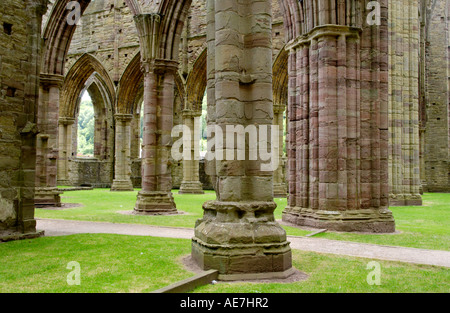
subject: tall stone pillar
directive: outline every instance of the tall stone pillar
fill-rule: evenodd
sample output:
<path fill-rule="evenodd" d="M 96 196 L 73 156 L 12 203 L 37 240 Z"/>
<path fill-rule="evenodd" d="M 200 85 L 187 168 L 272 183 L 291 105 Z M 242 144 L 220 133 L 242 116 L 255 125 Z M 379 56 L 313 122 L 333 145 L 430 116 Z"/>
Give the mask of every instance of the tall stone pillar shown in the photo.
<path fill-rule="evenodd" d="M 190 131 L 190 138 L 183 138 L 183 140 L 188 140 L 187 145 L 184 145 L 184 147 L 190 147 L 190 159 L 183 159 L 183 179 L 180 187 L 179 194 L 204 194 L 203 187 L 199 177 L 199 149 L 200 129 L 195 129 L 195 127 L 200 127 L 195 122 L 196 117 L 199 120 L 202 112 L 195 112 L 190 110 L 186 110 L 182 112 L 183 116 L 183 123 Z"/>
<path fill-rule="evenodd" d="M 449 18 L 450 14 L 450 6 L 447 0 L 424 0 L 421 4 L 423 23 L 421 54 L 423 66 L 421 73 L 420 82 L 422 94 L 421 120 L 423 144 L 422 148 L 423 154 L 424 192 L 450 192 L 450 107 L 449 103 L 450 89 L 449 80 L 450 52 L 448 48 L 450 44 Z"/>
<path fill-rule="evenodd" d="M 260 278 L 286 277 L 292 274 L 291 252 L 285 231 L 276 223 L 273 213 L 276 207 L 273 197 L 273 168 L 266 169 L 260 154 L 256 159 L 248 157 L 256 151 L 249 147 L 256 142 L 254 136 L 245 143 L 245 152 L 239 144 L 227 145 L 225 154 L 219 149 L 220 133 L 226 135 L 223 139 L 224 144 L 236 135 L 231 129 L 256 127 L 259 131 L 259 143 L 266 141 L 260 137 L 264 126 L 270 129 L 273 118 L 272 85 L 271 1 L 241 0 L 219 1 L 207 0 L 208 80 L 208 86 L 215 85 L 214 96 L 208 87 L 208 119 L 215 122 L 215 151 L 210 146 L 207 157 L 214 165 L 209 168 L 214 171 L 212 176 L 215 181 L 216 200 L 203 204 L 204 214 L 203 218 L 197 221 L 192 246 L 192 257 L 202 269 L 219 269 L 219 279 L 226 280 Z M 244 151 L 246 156 L 243 160 L 239 157 Z M 267 139 L 266 143 L 270 144 L 271 139 Z"/>
<path fill-rule="evenodd" d="M 142 190 L 138 193 L 137 200 L 134 210 L 136 214 L 177 214 L 176 206 L 172 194 L 172 180 L 170 166 L 170 160 L 172 141 L 171 134 L 173 126 L 173 111 L 175 76 L 179 63 L 169 60 L 157 59 L 159 43 L 159 34 L 160 16 L 156 14 L 143 14 L 135 17 L 136 27 L 137 25 L 140 41 L 142 69 L 144 73 L 144 121 L 142 163 Z"/>
<path fill-rule="evenodd" d="M 115 135 L 115 175 L 111 189 L 111 191 L 132 191 L 134 190 L 131 179 L 131 160 L 130 156 L 131 150 L 131 124 L 133 117 L 131 114 L 115 114 L 115 126 L 116 130 Z"/>
<path fill-rule="evenodd" d="M 355 19 L 349 15 L 344 2 L 340 2 L 335 6 L 324 0 L 318 8 L 319 20 L 309 20 L 308 25 L 314 26 L 306 33 L 290 41 L 287 45 L 289 52 L 289 147 L 288 151 L 289 185 L 288 205 L 283 214 L 283 220 L 299 225 L 343 231 L 391 232 L 395 231 L 395 223 L 391 212 L 388 208 L 388 100 L 387 1 L 381 0 L 381 25 L 366 23 L 368 11 L 364 8 L 357 9 Z"/>
<path fill-rule="evenodd" d="M 273 179 L 274 197 L 277 198 L 287 198 L 287 187 L 285 177 L 283 170 L 283 144 L 284 138 L 283 140 L 284 126 L 284 114 L 286 107 L 283 105 L 274 106 L 274 114 L 273 125 L 277 126 L 279 131 L 279 140 L 278 138 L 279 146 L 279 154 L 278 159 L 279 157 L 280 163 L 276 170 L 275 168 Z"/>
<path fill-rule="evenodd" d="M 38 131 L 37 126 L 37 111 L 39 103 L 39 76 L 40 72 L 42 40 L 41 36 L 42 16 L 47 11 L 47 1 L 41 0 L 27 0 L 18 2 L 10 0 L 2 1 L 0 9 L 0 14 L 5 31 L 0 32 L 0 89 L 2 90 L 0 98 L 0 230 L 0 242 L 5 241 L 32 238 L 40 236 L 44 233 L 36 230 L 35 209 L 34 200 L 36 176 L 36 139 Z"/>
<path fill-rule="evenodd" d="M 39 134 L 37 135 L 36 154 L 36 179 L 35 204 L 40 206 L 44 205 L 51 206 L 61 206 L 61 201 L 60 194 L 63 193 L 57 189 L 57 172 L 58 146 L 58 124 L 59 112 L 60 90 L 64 80 L 63 76 L 46 74 L 40 74 L 40 95 L 39 102 L 37 123 Z"/>
<path fill-rule="evenodd" d="M 390 206 L 399 206 L 422 205 L 422 199 L 420 193 L 421 187 L 419 149 L 420 144 L 419 135 L 419 63 L 418 59 L 419 53 L 419 29 L 418 2 L 414 0 L 399 0 L 397 1 L 389 1 L 389 63 L 390 67 L 389 79 L 389 170 Z"/>
<path fill-rule="evenodd" d="M 59 185 L 71 185 L 70 176 L 70 162 L 72 157 L 73 147 L 73 139 L 72 141 L 73 133 L 73 127 L 75 122 L 75 118 L 63 117 L 59 117 L 59 147 L 58 170 L 58 181 L 57 179 Z"/>

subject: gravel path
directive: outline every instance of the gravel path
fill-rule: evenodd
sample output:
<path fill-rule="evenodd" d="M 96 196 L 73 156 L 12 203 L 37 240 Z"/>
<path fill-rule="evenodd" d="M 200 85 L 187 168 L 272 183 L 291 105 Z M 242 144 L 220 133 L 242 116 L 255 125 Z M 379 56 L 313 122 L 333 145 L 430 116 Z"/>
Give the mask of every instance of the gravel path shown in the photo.
<path fill-rule="evenodd" d="M 288 236 L 291 248 L 299 250 L 359 257 L 373 259 L 385 260 L 446 267 L 450 267 L 450 252 L 446 251 L 387 246 L 314 238 Z M 147 225 L 133 224 L 120 224 L 112 223 L 46 219 L 37 219 L 37 226 L 38 230 L 44 230 L 46 236 L 59 236 L 84 233 L 96 233 L 147 236 L 158 237 L 188 239 L 192 239 L 195 230 L 188 228 L 164 227 Z"/>

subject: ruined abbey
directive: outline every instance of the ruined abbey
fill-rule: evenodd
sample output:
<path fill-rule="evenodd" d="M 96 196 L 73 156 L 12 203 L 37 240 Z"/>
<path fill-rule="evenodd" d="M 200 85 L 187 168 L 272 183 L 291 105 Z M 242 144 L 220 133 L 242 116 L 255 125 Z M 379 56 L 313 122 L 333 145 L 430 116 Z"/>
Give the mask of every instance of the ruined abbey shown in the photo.
<path fill-rule="evenodd" d="M 291 251 L 284 231 L 274 219 L 275 197 L 287 197 L 288 205 L 283 209 L 283 220 L 297 225 L 349 232 L 391 233 L 395 231 L 395 221 L 389 206 L 421 206 L 423 192 L 450 192 L 449 20 L 450 8 L 445 0 L 17 0 L 3 0 L 0 10 L 0 240 L 38 237 L 34 214 L 36 206 L 60 206 L 62 191 L 58 186 L 110 188 L 111 193 L 139 189 L 134 207 L 127 208 L 135 214 L 167 215 L 178 213 L 172 193 L 201 194 L 205 189 L 216 191 L 216 200 L 203 204 L 204 217 L 196 222 L 191 255 L 201 267 L 219 269 L 223 279 L 250 276 L 287 277 L 292 271 Z M 93 154 L 89 157 L 78 156 L 80 103 L 86 95 L 90 96 L 94 112 Z M 205 149 L 207 155 L 199 153 L 199 138 L 210 139 L 215 135 L 216 141 Z M 178 141 L 182 157 L 174 158 L 174 145 Z M 192 132 L 173 132 L 180 124 Z M 197 131 L 200 122 L 208 132 Z"/>

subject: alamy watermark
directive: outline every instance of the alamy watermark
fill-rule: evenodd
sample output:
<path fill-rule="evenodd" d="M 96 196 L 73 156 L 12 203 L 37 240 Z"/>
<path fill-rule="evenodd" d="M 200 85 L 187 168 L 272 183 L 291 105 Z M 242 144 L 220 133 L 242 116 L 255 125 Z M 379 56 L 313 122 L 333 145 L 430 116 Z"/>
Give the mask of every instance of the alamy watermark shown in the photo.
<path fill-rule="evenodd" d="M 371 10 L 371 11 L 368 15 L 366 20 L 368 24 L 369 25 L 373 26 L 374 25 L 380 26 L 381 24 L 381 4 L 377 1 L 370 1 L 367 5 L 367 10 Z"/>
<path fill-rule="evenodd" d="M 81 25 L 81 7 L 79 1 L 71 1 L 67 3 L 66 9 L 71 11 L 67 17 L 67 23 L 72 26 L 77 24 L 77 26 Z M 370 1 L 367 5 L 366 9 L 372 11 L 368 15 L 366 20 L 368 24 L 372 26 L 374 25 L 381 26 L 381 4 L 377 1 Z M 150 0 L 145 0 L 144 4 L 145 6 L 149 5 Z"/>
<path fill-rule="evenodd" d="M 81 268 L 80 263 L 75 261 L 72 261 L 67 264 L 66 269 L 71 270 L 67 276 L 66 279 L 67 284 L 70 286 L 79 285 L 77 286 L 81 285 Z"/>
<path fill-rule="evenodd" d="M 381 267 L 380 263 L 375 261 L 372 261 L 367 264 L 366 268 L 367 270 L 371 270 L 369 273 L 366 278 L 367 283 L 371 286 L 376 285 L 378 286 L 381 285 Z"/>
<path fill-rule="evenodd" d="M 81 24 L 81 6 L 79 2 L 77 1 L 71 1 L 67 3 L 66 8 L 66 9 L 70 11 L 67 17 L 67 22 L 70 26 L 74 26 L 75 25 L 80 26 Z"/>
<path fill-rule="evenodd" d="M 227 125 L 223 126 L 215 125 L 207 125 L 207 151 L 205 157 L 205 161 L 261 161 L 260 171 L 274 171 L 279 167 L 280 141 L 279 143 L 280 134 L 283 130 L 277 125 Z M 194 118 L 194 128 L 193 130 L 186 125 L 178 125 L 173 128 L 172 133 L 173 138 L 181 137 L 173 143 L 171 153 L 172 158 L 176 161 L 187 160 L 200 160 L 199 145 L 199 140 L 191 138 L 199 138 L 200 124 L 200 117 Z"/>

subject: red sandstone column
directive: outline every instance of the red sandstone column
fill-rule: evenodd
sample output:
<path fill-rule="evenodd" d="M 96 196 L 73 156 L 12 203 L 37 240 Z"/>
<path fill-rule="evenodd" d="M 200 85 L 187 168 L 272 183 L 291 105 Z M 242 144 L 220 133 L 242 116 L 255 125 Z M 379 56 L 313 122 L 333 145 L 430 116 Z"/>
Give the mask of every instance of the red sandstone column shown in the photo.
<path fill-rule="evenodd" d="M 116 128 L 115 137 L 115 177 L 112 184 L 111 191 L 134 191 L 133 186 L 131 180 L 131 161 L 130 156 L 131 130 L 131 123 L 133 116 L 126 114 L 115 114 L 115 122 Z"/>
<path fill-rule="evenodd" d="M 142 157 L 142 189 L 139 193 L 135 208 L 135 213 L 146 214 L 176 214 L 177 212 L 172 193 L 172 179 L 170 169 L 170 157 L 172 141 L 171 134 L 173 122 L 174 74 L 177 69 L 177 63 L 162 61 L 154 61 L 157 63 L 149 64 L 144 64 L 143 68 L 145 73 L 144 82 L 144 127 Z"/>
<path fill-rule="evenodd" d="M 183 118 L 183 125 L 187 126 L 190 131 L 190 138 L 183 137 L 183 141 L 187 143 L 185 147 L 190 146 L 190 158 L 187 160 L 183 158 L 183 180 L 180 187 L 179 194 L 202 194 L 204 193 L 202 184 L 199 178 L 199 152 L 200 125 L 198 125 L 200 120 L 201 112 L 195 112 L 191 110 L 185 110 L 182 112 Z M 198 121 L 196 124 L 196 120 Z M 184 136 L 187 134 L 183 134 Z"/>
<path fill-rule="evenodd" d="M 142 14 L 134 17 L 140 40 L 141 60 L 144 77 L 144 125 L 142 159 L 142 190 L 138 193 L 137 200 L 134 210 L 136 214 L 177 214 L 177 212 L 172 193 L 172 180 L 170 166 L 170 161 L 172 141 L 174 91 L 175 83 L 175 74 L 178 69 L 178 62 L 158 59 L 159 52 L 160 18 L 159 14 Z"/>
<path fill-rule="evenodd" d="M 335 8 L 326 1 L 320 1 L 322 6 L 316 7 L 319 19 L 311 21 L 309 32 L 289 42 L 286 48 L 290 50 L 289 65 L 289 146 L 288 150 L 290 187 L 288 205 L 283 215 L 283 220 L 300 225 L 346 231 L 394 232 L 395 222 L 388 208 L 388 175 L 387 158 L 388 154 L 387 65 L 387 23 L 380 25 L 366 25 L 365 9 L 359 9 L 361 25 L 347 26 L 350 20 L 345 18 L 344 4 L 340 3 Z M 382 1 L 382 14 L 387 18 L 387 3 Z"/>
<path fill-rule="evenodd" d="M 37 135 L 36 158 L 36 180 L 35 205 L 42 205 L 61 206 L 61 201 L 60 197 L 61 191 L 58 191 L 57 184 L 58 135 L 58 127 L 60 91 L 64 78 L 59 75 L 41 74 L 40 79 L 40 94 L 37 123 L 39 134 Z"/>

